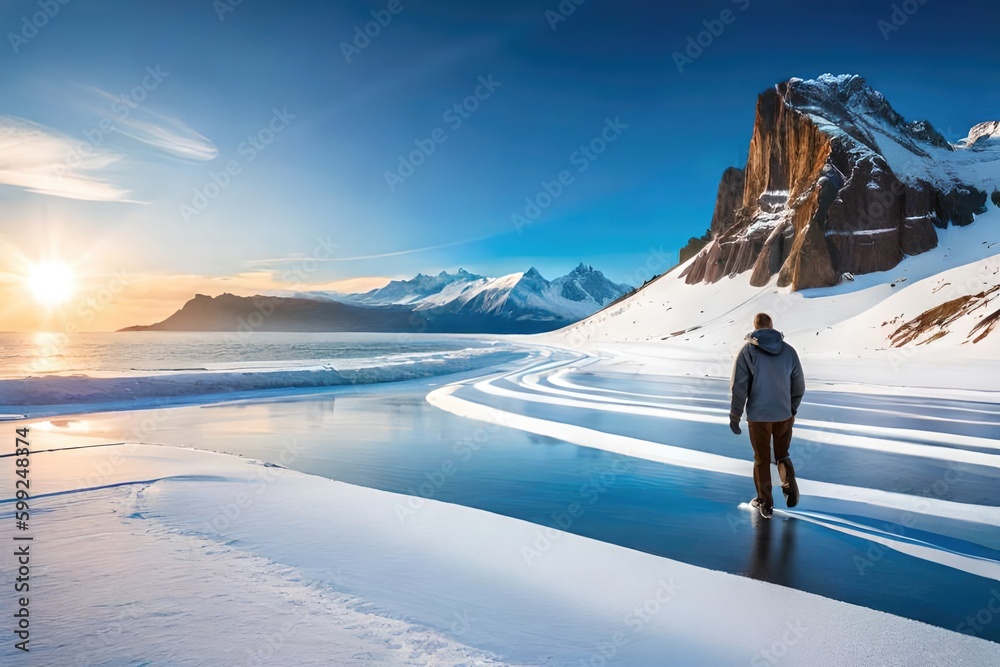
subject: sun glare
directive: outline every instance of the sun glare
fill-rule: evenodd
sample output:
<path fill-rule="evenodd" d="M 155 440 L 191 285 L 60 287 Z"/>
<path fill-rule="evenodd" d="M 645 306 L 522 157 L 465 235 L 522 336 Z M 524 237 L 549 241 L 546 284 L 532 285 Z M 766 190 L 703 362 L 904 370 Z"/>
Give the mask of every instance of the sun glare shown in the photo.
<path fill-rule="evenodd" d="M 57 306 L 65 302 L 72 296 L 74 289 L 74 275 L 70 266 L 57 262 L 48 262 L 32 266 L 27 277 L 27 286 L 35 300 L 40 304 L 51 307 Z"/>

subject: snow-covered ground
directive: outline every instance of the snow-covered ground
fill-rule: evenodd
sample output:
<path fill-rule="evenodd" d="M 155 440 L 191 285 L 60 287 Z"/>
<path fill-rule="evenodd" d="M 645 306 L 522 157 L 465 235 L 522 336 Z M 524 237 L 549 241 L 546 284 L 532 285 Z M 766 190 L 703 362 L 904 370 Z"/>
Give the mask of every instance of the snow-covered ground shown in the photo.
<path fill-rule="evenodd" d="M 163 445 L 121 444 L 106 433 L 60 441 L 54 431 L 72 429 L 72 420 L 41 422 L 38 442 L 53 442 L 31 458 L 34 547 L 31 664 L 714 665 L 992 665 L 998 644 L 965 633 L 959 620 L 988 607 L 1000 576 L 997 406 L 1000 402 L 1000 330 L 974 344 L 968 334 L 1000 301 L 959 316 L 933 341 L 890 347 L 889 334 L 928 308 L 997 285 L 1000 274 L 1000 214 L 993 208 L 969 227 L 948 229 L 936 250 L 906 260 L 890 273 L 859 276 L 834 288 L 790 293 L 773 286 L 753 289 L 741 276 L 711 285 L 683 285 L 676 270 L 620 303 L 564 330 L 468 351 L 414 353 L 393 363 L 341 362 L 290 369 L 281 363 L 134 378 L 55 377 L 6 381 L 2 412 L 44 414 L 190 403 L 248 399 L 212 410 L 172 407 L 176 428 L 134 429 Z M 516 515 L 519 507 L 490 499 L 493 487 L 514 495 L 533 481 L 558 485 L 550 447 L 579 458 L 611 454 L 647 464 L 603 508 L 609 523 L 570 524 L 566 531 L 471 507 L 358 486 L 229 455 L 172 447 L 165 443 L 212 447 L 238 423 L 238 438 L 269 439 L 311 427 L 286 413 L 316 417 L 317 445 L 298 465 L 328 458 L 348 475 L 353 462 L 324 417 L 272 402 L 296 393 L 327 392 L 332 396 L 384 391 L 390 380 L 430 377 L 416 393 L 421 408 L 456 423 L 517 431 L 535 438 L 531 451 L 506 451 L 517 471 L 461 469 L 477 492 L 466 502 Z M 807 543 L 795 553 L 783 543 L 778 567 L 790 569 L 784 586 L 693 565 L 713 557 L 712 566 L 739 573 L 736 524 L 765 535 L 737 505 L 752 492 L 749 446 L 728 432 L 725 380 L 755 312 L 769 312 L 803 359 L 809 386 L 792 441 L 804 500 L 795 510 L 777 512 L 772 524 Z M 403 489 L 453 459 L 430 447 L 445 437 L 442 423 L 398 403 L 368 409 L 372 430 L 404 434 L 409 461 L 387 461 L 373 479 Z M 666 533 L 655 554 L 627 548 L 612 527 L 630 512 L 650 515 L 642 528 Z M 652 485 L 680 505 L 648 506 L 633 498 Z M 152 410 L 102 418 L 142 424 Z M 568 509 L 565 495 L 530 497 Z M 8 531 L 14 510 L 8 496 L 0 516 Z M 869 560 L 878 576 L 867 578 L 857 558 Z M 16 562 L 5 555 L 3 577 L 12 578 Z M 0 615 L 11 618 L 13 599 L 5 595 Z M 4 477 L 12 478 L 13 457 L 3 456 Z M 362 449 L 380 444 L 353 432 Z"/>
<path fill-rule="evenodd" d="M 406 665 L 585 664 L 987 665 L 996 660 L 996 644 L 861 607 L 762 582 L 708 570 L 489 513 L 430 500 L 404 522 L 398 513 L 411 499 L 220 454 L 156 446 L 114 445 L 33 453 L 35 564 L 32 578 L 32 664 Z M 103 470 L 99 484 L 81 482 L 82 471 Z M 4 577 L 10 577 L 14 566 L 9 555 L 4 561 Z M 5 457 L 4 476 L 11 479 L 12 458 Z"/>
<path fill-rule="evenodd" d="M 1000 283 L 1000 211 L 992 205 L 968 227 L 939 230 L 939 246 L 931 251 L 908 258 L 891 271 L 857 276 L 834 287 L 790 292 L 771 283 L 761 289 L 749 285 L 746 275 L 722 278 L 718 283 L 687 285 L 679 276 L 685 266 L 678 267 L 624 300 L 570 327 L 537 336 L 535 340 L 584 351 L 608 359 L 601 367 L 621 371 L 701 377 L 726 377 L 757 312 L 768 312 L 804 361 L 807 379 L 818 382 L 884 387 L 891 393 L 914 388 L 929 392 L 946 389 L 1000 392 L 1000 329 L 974 343 L 970 332 L 983 319 L 1000 308 L 1000 292 L 995 291 L 980 306 L 948 323 L 944 334 L 927 343 L 938 328 L 908 344 L 895 348 L 889 338 L 897 329 L 926 310 L 962 296 L 986 292 Z M 968 372 L 973 363 L 977 372 Z"/>

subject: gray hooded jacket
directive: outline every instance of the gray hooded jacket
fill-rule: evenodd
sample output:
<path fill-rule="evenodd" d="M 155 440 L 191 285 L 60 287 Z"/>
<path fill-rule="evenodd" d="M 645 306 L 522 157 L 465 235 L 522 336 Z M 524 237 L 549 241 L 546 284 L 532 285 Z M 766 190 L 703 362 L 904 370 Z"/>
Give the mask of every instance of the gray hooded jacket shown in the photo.
<path fill-rule="evenodd" d="M 746 405 L 747 421 L 773 422 L 784 421 L 796 414 L 805 390 L 804 376 L 796 350 L 783 341 L 783 334 L 772 329 L 760 329 L 746 336 L 747 344 L 742 348 L 735 361 L 731 385 L 732 399 L 730 416 L 738 421 Z"/>

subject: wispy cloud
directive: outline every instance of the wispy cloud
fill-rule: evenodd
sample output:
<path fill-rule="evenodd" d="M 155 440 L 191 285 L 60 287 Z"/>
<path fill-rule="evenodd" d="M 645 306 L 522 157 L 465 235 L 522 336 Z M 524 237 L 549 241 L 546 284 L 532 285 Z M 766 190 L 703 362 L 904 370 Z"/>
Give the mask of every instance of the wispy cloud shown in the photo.
<path fill-rule="evenodd" d="M 218 154 L 218 149 L 212 141 L 177 118 L 152 110 L 146 105 L 128 102 L 107 92 L 97 88 L 88 88 L 89 92 L 100 98 L 103 102 L 110 103 L 110 111 L 104 111 L 102 115 L 111 122 L 114 130 L 120 134 L 172 155 L 186 159 L 198 161 L 206 161 L 214 159 Z"/>
<path fill-rule="evenodd" d="M 142 159 L 139 148 L 127 141 L 108 142 L 105 138 L 114 133 L 166 154 L 192 161 L 207 161 L 215 158 L 219 151 L 213 142 L 180 120 L 127 99 L 113 96 L 97 87 L 80 88 L 64 103 L 92 117 L 80 124 L 88 129 L 82 133 L 83 140 L 19 117 L 0 115 L 0 184 L 22 188 L 29 192 L 72 199 L 91 201 L 135 202 L 130 191 L 108 175 L 109 168 L 116 167 L 119 174 L 125 173 L 119 162 L 127 158 L 132 166 Z"/>
<path fill-rule="evenodd" d="M 96 173 L 120 160 L 122 156 L 96 147 L 83 156 L 75 149 L 79 141 L 32 122 L 16 117 L 0 116 L 0 183 L 22 188 L 30 192 L 73 199 L 93 201 L 128 201 L 129 191 L 114 184 Z M 68 160 L 68 156 L 76 155 L 76 159 Z"/>
<path fill-rule="evenodd" d="M 478 242 L 494 238 L 495 234 L 480 237 L 449 242 L 430 246 L 365 255 L 344 257 L 334 257 L 310 258 L 303 256 L 292 256 L 280 258 L 270 258 L 249 260 L 243 261 L 246 266 L 260 266 L 301 262 L 305 260 L 320 262 L 342 262 L 379 259 L 420 253 Z"/>
<path fill-rule="evenodd" d="M 164 118 L 161 124 L 138 119 L 130 118 L 115 127 L 119 133 L 179 157 L 192 160 L 205 161 L 214 159 L 218 154 L 218 148 L 208 139 L 179 121 Z"/>

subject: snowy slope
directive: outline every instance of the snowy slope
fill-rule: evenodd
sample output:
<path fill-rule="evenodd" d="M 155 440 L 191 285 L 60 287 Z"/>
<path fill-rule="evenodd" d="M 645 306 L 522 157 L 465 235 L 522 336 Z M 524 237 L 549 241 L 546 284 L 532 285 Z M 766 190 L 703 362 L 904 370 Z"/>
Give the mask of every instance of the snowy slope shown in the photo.
<path fill-rule="evenodd" d="M 45 559 L 33 563 L 44 590 L 43 604 L 32 607 L 32 664 L 535 665 L 601 664 L 654 665 L 770 664 L 777 654 L 785 665 L 890 664 L 894 665 L 991 664 L 995 643 L 789 588 L 697 567 L 478 510 L 354 486 L 215 453 L 148 445 L 114 445 L 33 453 L 33 471 L 39 484 L 34 509 L 45 516 Z M 527 562 L 524 553 L 545 538 L 544 552 Z M 9 555 L 1 561 L 4 575 L 11 580 L 16 563 Z M 81 471 L 103 471 L 87 483 L 77 478 Z M 4 596 L 3 613 L 12 614 L 13 596 Z M 776 611 L 774 616 L 758 614 L 760 607 Z"/>
<path fill-rule="evenodd" d="M 937 362 L 948 358 L 958 363 L 947 382 L 954 386 L 988 386 L 1000 391 L 1000 379 L 985 371 L 988 363 L 1000 370 L 1000 328 L 973 344 L 968 336 L 973 327 L 1000 307 L 999 297 L 947 324 L 948 333 L 928 342 L 937 329 L 899 347 L 892 347 L 890 336 L 908 321 L 928 310 L 954 299 L 983 292 L 1000 283 L 1000 210 L 992 206 L 970 226 L 939 230 L 939 247 L 920 255 L 909 257 L 891 271 L 861 275 L 834 287 L 793 291 L 775 286 L 776 278 L 762 288 L 751 287 L 744 275 L 723 278 L 718 283 L 687 285 L 680 276 L 683 264 L 617 304 L 569 327 L 542 336 L 543 340 L 574 348 L 616 355 L 623 352 L 614 345 L 640 343 L 627 354 L 655 364 L 657 359 L 698 359 L 698 374 L 728 376 L 733 355 L 740 347 L 756 312 L 768 312 L 787 339 L 815 369 L 823 367 L 832 380 L 858 373 L 877 384 L 916 384 L 931 387 L 936 380 L 917 361 Z M 973 359 L 985 370 L 974 378 L 960 372 L 961 364 Z M 878 361 L 859 370 L 834 366 L 847 359 Z M 678 370 L 672 361 L 659 363 L 664 373 Z"/>

